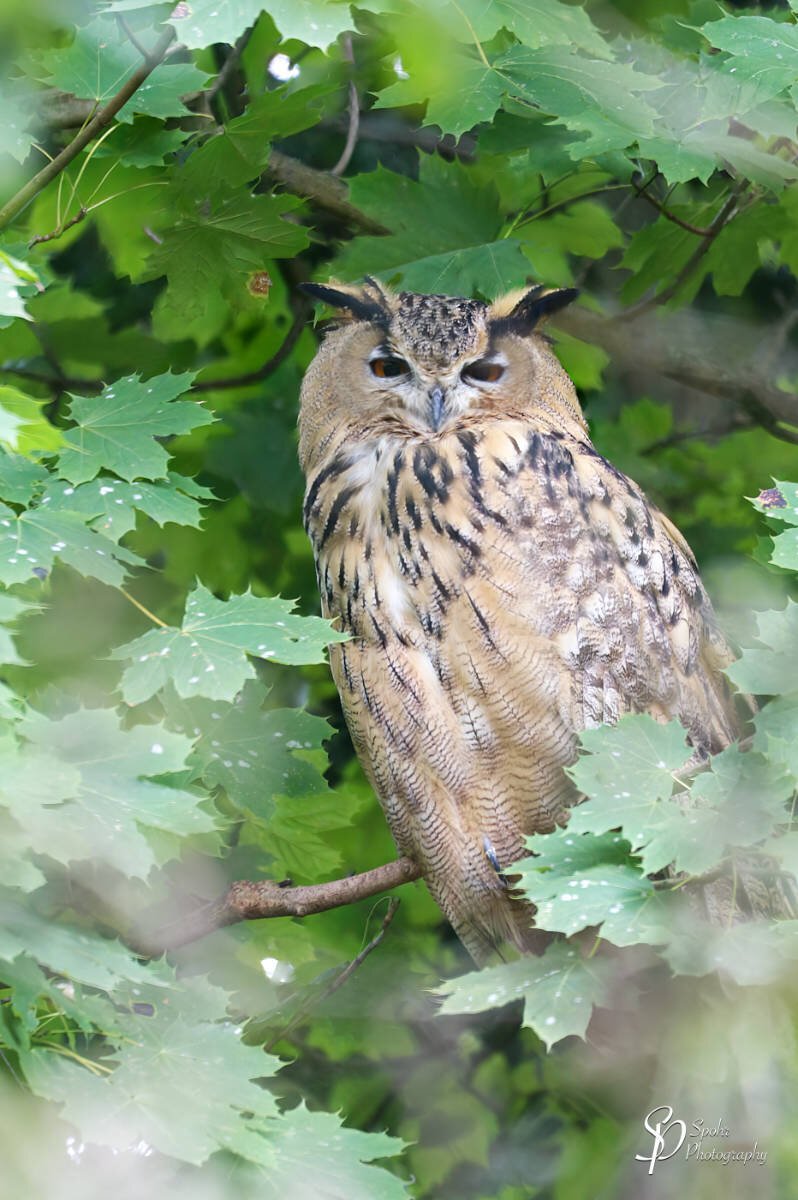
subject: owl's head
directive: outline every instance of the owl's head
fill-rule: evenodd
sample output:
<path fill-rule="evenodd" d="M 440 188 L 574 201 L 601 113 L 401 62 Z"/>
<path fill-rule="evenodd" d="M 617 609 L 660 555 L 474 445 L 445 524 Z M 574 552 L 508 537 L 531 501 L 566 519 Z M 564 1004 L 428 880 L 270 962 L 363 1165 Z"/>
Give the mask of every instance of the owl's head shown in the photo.
<path fill-rule="evenodd" d="M 305 466 L 345 434 L 360 439 L 388 434 L 411 437 L 439 437 L 479 419 L 532 416 L 535 409 L 562 425 L 584 422 L 572 384 L 544 338 L 537 333 L 542 320 L 576 298 L 575 289 L 548 290 L 541 286 L 507 295 L 489 305 L 483 301 L 442 295 L 390 292 L 370 277 L 362 286 L 304 284 L 304 292 L 340 310 L 340 319 L 324 340 L 304 379 L 300 418 L 300 456 Z"/>

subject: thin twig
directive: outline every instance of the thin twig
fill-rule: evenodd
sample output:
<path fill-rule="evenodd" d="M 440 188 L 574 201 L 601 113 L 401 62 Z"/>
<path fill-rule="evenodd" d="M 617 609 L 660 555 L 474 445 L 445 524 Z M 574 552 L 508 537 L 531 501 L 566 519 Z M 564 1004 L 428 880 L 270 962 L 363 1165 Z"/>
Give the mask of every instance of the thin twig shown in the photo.
<path fill-rule="evenodd" d="M 348 188 L 344 182 L 326 171 L 320 171 L 272 148 L 265 174 L 274 181 L 284 186 L 291 192 L 305 197 L 339 219 L 358 228 L 364 232 L 376 235 L 388 235 L 390 230 L 357 208 L 350 202 Z"/>
<path fill-rule="evenodd" d="M 78 154 L 107 126 L 141 86 L 164 57 L 175 36 L 174 31 L 170 29 L 157 43 L 151 54 L 129 78 L 122 87 L 95 115 L 67 146 L 0 208 L 0 229 L 8 225 L 21 210 L 71 163 Z"/>
<path fill-rule="evenodd" d="M 679 291 L 708 252 L 717 237 L 725 226 L 734 218 L 742 192 L 735 189 L 723 205 L 712 222 L 701 241 L 685 264 L 668 286 L 660 292 L 636 305 L 623 311 L 622 316 L 625 321 L 634 319 L 672 299 Z"/>
<path fill-rule="evenodd" d="M 207 90 L 207 100 L 209 104 L 225 86 L 239 63 L 240 58 L 250 39 L 255 26 L 250 26 L 237 40 L 231 50 L 212 84 Z"/>
<path fill-rule="evenodd" d="M 316 885 L 282 887 L 274 881 L 237 881 L 221 899 L 202 906 L 183 918 L 173 919 L 150 934 L 126 939 L 143 955 L 155 956 L 199 939 L 218 929 L 247 920 L 283 917 L 302 917 L 348 905 L 421 878 L 421 869 L 411 858 L 403 857 L 371 870 Z"/>
<path fill-rule="evenodd" d="M 401 120 L 385 108 L 373 112 L 361 112 L 359 116 L 359 136 L 364 139 L 390 143 L 396 145 L 408 145 L 429 153 L 442 153 L 448 157 L 470 162 L 475 160 L 476 138 L 466 133 L 455 139 L 452 135 L 443 135 L 437 127 L 430 126 L 414 127 Z M 349 123 L 348 114 L 322 118 L 317 128 L 346 134 Z"/>
<path fill-rule="evenodd" d="M 60 376 L 15 364 L 14 362 L 0 363 L 0 374 L 12 374 L 20 378 L 45 385 L 52 391 L 72 391 L 93 393 L 102 390 L 103 384 L 102 380 L 67 377 L 61 378 Z"/>
<path fill-rule="evenodd" d="M 276 371 L 291 353 L 305 326 L 311 306 L 303 300 L 299 304 L 291 326 L 283 341 L 276 352 L 258 368 L 246 373 L 226 378 L 204 380 L 193 385 L 192 392 L 203 392 L 248 386 L 260 382 Z"/>
<path fill-rule="evenodd" d="M 55 229 L 48 233 L 35 236 L 28 244 L 28 249 L 32 248 L 38 244 L 45 243 L 60 238 L 67 230 L 83 221 L 88 214 L 88 209 L 82 206 L 73 217 L 61 224 Z"/>
<path fill-rule="evenodd" d="M 326 999 L 340 988 L 362 964 L 365 960 L 382 942 L 400 906 L 399 898 L 392 898 L 389 903 L 379 931 L 375 936 L 358 954 L 323 990 L 320 995 L 311 995 L 290 1020 L 263 1048 L 266 1053 L 271 1052 L 276 1045 L 290 1034 L 298 1025 L 302 1023 L 312 1010 L 316 1008 Z"/>
<path fill-rule="evenodd" d="M 632 181 L 631 185 L 638 197 L 643 199 L 656 209 L 664 218 L 691 233 L 703 238 L 707 238 L 712 236 L 711 228 L 701 228 L 686 221 L 679 217 L 671 211 L 660 201 L 648 192 L 649 183 L 639 186 Z"/>
<path fill-rule="evenodd" d="M 354 82 L 350 80 L 349 87 L 349 100 L 348 105 L 349 121 L 346 142 L 339 160 L 331 169 L 331 174 L 335 176 L 341 176 L 348 165 L 354 152 L 358 137 L 360 116 L 360 106 L 358 93 Z"/>

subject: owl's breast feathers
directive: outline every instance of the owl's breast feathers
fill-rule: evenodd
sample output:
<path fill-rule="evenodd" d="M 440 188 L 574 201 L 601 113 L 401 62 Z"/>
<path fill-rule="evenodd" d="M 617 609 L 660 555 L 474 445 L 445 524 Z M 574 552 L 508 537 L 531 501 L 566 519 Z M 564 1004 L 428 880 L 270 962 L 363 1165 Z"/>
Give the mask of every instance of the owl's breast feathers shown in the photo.
<path fill-rule="evenodd" d="M 634 484 L 598 454 L 587 439 L 514 420 L 483 422 L 435 438 L 389 437 L 340 449 L 309 478 L 304 517 L 314 547 L 324 608 L 353 639 L 331 649 L 332 664 L 354 743 L 385 809 L 399 848 L 420 860 L 432 892 L 469 948 L 479 959 L 498 934 L 513 935 L 514 917 L 491 858 L 504 867 L 521 855 L 524 834 L 553 827 L 576 798 L 561 767 L 574 759 L 579 731 L 631 711 L 647 711 L 664 720 L 679 716 L 699 754 L 719 748 L 734 737 L 736 718 L 720 668 L 730 660 L 686 542 Z"/>

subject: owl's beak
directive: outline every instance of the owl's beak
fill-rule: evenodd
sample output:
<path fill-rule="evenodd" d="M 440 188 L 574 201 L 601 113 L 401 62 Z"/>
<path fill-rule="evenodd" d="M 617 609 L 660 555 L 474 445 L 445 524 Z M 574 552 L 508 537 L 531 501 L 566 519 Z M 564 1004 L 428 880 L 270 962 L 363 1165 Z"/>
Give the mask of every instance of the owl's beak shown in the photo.
<path fill-rule="evenodd" d="M 433 430 L 437 432 L 441 425 L 444 412 L 445 392 L 441 387 L 436 385 L 428 392 L 428 411 L 429 421 Z"/>

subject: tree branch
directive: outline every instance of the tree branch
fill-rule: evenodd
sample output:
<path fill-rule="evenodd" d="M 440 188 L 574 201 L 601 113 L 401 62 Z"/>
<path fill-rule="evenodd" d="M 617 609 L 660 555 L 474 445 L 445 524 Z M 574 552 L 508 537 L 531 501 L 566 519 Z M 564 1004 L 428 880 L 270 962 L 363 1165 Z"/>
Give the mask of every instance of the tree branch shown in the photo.
<path fill-rule="evenodd" d="M 305 197 L 323 209 L 349 224 L 356 226 L 364 232 L 375 235 L 388 235 L 391 231 L 355 207 L 348 199 L 348 189 L 346 183 L 327 172 L 313 168 L 276 150 L 272 149 L 265 175 L 274 182 L 286 187 L 289 191 Z"/>
<path fill-rule="evenodd" d="M 335 165 L 331 169 L 330 174 L 338 177 L 343 174 L 350 161 L 355 149 L 358 136 L 360 116 L 360 105 L 358 93 L 354 82 L 350 80 L 349 87 L 348 112 L 348 124 L 346 140 L 342 153 Z"/>
<path fill-rule="evenodd" d="M 266 1053 L 271 1052 L 275 1046 L 304 1021 L 311 1011 L 324 1001 L 328 997 L 341 988 L 366 959 L 382 942 L 399 908 L 399 899 L 393 898 L 389 903 L 379 931 L 374 937 L 342 971 L 327 985 L 319 996 L 310 995 L 306 1002 L 284 1028 L 274 1035 L 264 1047 Z"/>
<path fill-rule="evenodd" d="M 723 229 L 733 218 L 736 213 L 741 193 L 740 189 L 735 188 L 702 236 L 702 240 L 674 279 L 660 292 L 623 312 L 624 319 L 632 320 L 656 307 L 664 304 L 676 295 L 708 252 L 714 241 Z M 694 228 L 689 232 L 697 232 Z"/>
<path fill-rule="evenodd" d="M 182 917 L 128 939 L 128 943 L 145 956 L 153 957 L 201 938 L 216 930 L 242 921 L 280 917 L 301 917 L 348 905 L 421 878 L 421 869 L 411 858 L 403 857 L 368 871 L 320 884 L 304 886 L 284 886 L 273 881 L 237 881 L 223 897 Z"/>
<path fill-rule="evenodd" d="M 69 164 L 101 131 L 105 129 L 162 60 L 175 36 L 174 31 L 169 30 L 158 42 L 151 53 L 114 96 L 95 115 L 67 146 L 0 208 L 0 230 L 4 227 L 41 191 L 66 168 Z"/>
<path fill-rule="evenodd" d="M 639 186 L 632 181 L 631 186 L 638 197 L 645 200 L 661 214 L 664 218 L 680 227 L 686 231 L 703 238 L 712 237 L 712 228 L 702 228 L 685 221 L 669 210 L 664 204 L 651 194 L 648 190 L 659 171 L 649 181 Z"/>
<path fill-rule="evenodd" d="M 767 348 L 763 343 L 762 327 L 720 316 L 689 310 L 673 313 L 654 311 L 626 322 L 624 309 L 609 318 L 575 305 L 558 313 L 552 325 L 581 340 L 600 346 L 607 352 L 620 372 L 644 378 L 650 389 L 658 376 L 731 403 L 775 436 L 792 443 L 798 436 L 798 395 L 780 389 L 758 367 Z M 780 358 L 778 374 L 798 375 L 798 356 L 793 352 Z"/>
<path fill-rule="evenodd" d="M 259 367 L 249 372 L 227 378 L 204 380 L 193 385 L 192 392 L 202 392 L 248 386 L 261 381 L 277 370 L 290 354 L 304 329 L 311 307 L 303 298 L 298 305 L 291 327 L 277 351 Z"/>

